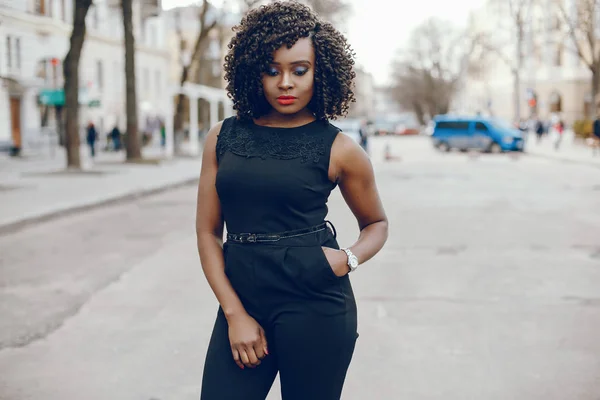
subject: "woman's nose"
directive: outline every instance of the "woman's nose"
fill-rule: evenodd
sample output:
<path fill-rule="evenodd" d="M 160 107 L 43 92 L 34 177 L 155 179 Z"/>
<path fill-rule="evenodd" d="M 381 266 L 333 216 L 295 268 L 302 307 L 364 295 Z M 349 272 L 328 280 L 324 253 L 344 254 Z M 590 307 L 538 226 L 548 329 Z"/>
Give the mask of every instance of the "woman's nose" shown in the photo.
<path fill-rule="evenodd" d="M 287 90 L 293 87 L 293 83 L 290 74 L 286 73 L 284 73 L 283 75 L 282 73 L 282 78 L 279 84 L 280 89 L 285 90 Z"/>

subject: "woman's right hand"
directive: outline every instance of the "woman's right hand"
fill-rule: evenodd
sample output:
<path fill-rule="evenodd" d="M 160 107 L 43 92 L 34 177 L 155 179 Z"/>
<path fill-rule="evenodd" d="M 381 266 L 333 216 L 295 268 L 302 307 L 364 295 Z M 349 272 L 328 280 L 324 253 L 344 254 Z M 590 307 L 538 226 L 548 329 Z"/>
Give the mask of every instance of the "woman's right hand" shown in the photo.
<path fill-rule="evenodd" d="M 268 353 L 267 343 L 265 333 L 262 327 L 258 324 L 256 320 L 246 313 L 228 319 L 229 329 L 229 339 L 234 360 L 239 367 L 243 369 L 245 367 L 254 368 L 262 363 L 261 361 Z"/>

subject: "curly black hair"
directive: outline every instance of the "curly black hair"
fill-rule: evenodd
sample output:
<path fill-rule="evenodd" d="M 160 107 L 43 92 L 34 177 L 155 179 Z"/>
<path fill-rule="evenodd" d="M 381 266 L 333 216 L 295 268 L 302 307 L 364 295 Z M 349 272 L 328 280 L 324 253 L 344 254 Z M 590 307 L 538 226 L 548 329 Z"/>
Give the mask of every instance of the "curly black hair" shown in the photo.
<path fill-rule="evenodd" d="M 329 23 L 322 20 L 308 7 L 295 1 L 277 1 L 248 12 L 237 26 L 233 28 L 236 33 L 228 45 L 229 51 L 225 58 L 224 66 L 228 97 L 232 99 L 234 109 L 240 119 L 248 119 L 257 118 L 269 112 L 271 108 L 264 96 L 262 82 L 262 75 L 273 60 L 273 53 L 285 44 L 289 49 L 301 38 L 311 37 L 315 55 L 315 63 L 313 96 L 308 107 L 317 119 L 335 119 L 346 115 L 350 104 L 355 101 L 353 89 L 355 74 L 353 70 L 354 60 L 354 53 L 344 36 Z"/>

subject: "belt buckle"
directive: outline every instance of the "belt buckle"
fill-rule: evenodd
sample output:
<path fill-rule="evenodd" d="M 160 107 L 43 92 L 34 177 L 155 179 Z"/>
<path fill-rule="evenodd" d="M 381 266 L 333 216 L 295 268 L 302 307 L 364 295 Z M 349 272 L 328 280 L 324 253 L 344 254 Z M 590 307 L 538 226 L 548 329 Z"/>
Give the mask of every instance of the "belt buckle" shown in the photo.
<path fill-rule="evenodd" d="M 255 243 L 257 240 L 256 234 L 250 234 L 249 236 L 248 234 L 247 241 L 250 243 Z"/>

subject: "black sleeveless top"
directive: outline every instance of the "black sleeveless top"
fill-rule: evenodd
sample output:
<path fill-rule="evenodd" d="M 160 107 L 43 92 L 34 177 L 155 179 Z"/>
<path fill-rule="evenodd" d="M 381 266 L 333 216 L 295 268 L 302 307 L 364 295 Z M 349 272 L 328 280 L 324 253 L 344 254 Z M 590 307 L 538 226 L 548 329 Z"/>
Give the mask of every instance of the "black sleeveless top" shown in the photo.
<path fill-rule="evenodd" d="M 328 176 L 331 148 L 334 140 L 340 130 L 326 121 L 317 120 L 302 126 L 290 128 L 265 127 L 231 117 L 224 120 L 216 145 L 218 168 L 216 179 L 216 187 L 228 233 L 274 233 L 306 228 L 322 223 L 328 213 L 327 200 L 336 183 L 331 182 Z"/>

